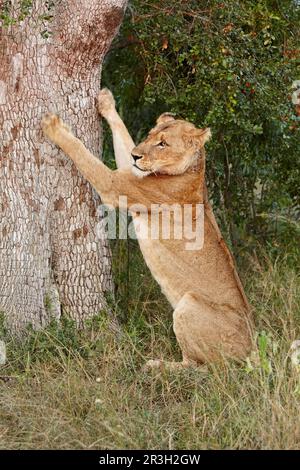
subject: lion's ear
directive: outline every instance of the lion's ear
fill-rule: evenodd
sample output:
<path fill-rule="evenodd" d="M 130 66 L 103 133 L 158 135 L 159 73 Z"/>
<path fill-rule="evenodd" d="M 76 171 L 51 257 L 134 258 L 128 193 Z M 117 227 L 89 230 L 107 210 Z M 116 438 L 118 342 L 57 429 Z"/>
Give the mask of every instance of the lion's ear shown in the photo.
<path fill-rule="evenodd" d="M 172 113 L 166 112 L 162 114 L 157 118 L 156 123 L 158 125 L 165 123 L 169 121 L 174 121 L 175 119 L 174 114 Z"/>
<path fill-rule="evenodd" d="M 198 137 L 200 140 L 202 146 L 206 144 L 206 142 L 207 142 L 211 139 L 212 135 L 211 130 L 210 128 L 203 128 L 205 129 L 200 129 L 199 135 Z"/>
<path fill-rule="evenodd" d="M 205 128 L 203 129 L 193 129 L 187 133 L 185 134 L 185 138 L 186 142 L 193 146 L 202 147 L 210 140 L 212 134 L 210 128 Z"/>

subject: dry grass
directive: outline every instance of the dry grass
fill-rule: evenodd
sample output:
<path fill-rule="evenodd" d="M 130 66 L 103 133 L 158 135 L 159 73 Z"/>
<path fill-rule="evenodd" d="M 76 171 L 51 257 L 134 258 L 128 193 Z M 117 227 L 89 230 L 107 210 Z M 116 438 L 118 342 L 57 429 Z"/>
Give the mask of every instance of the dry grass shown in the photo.
<path fill-rule="evenodd" d="M 242 449 L 300 449 L 300 373 L 292 369 L 289 358 L 289 350 L 292 340 L 300 337 L 300 281 L 294 269 L 285 262 L 270 263 L 263 268 L 257 263 L 252 262 L 251 271 L 247 275 L 247 291 L 256 310 L 258 335 L 258 354 L 243 367 L 233 364 L 213 367 L 205 374 L 195 370 L 172 372 L 141 372 L 141 366 L 147 359 L 155 357 L 180 357 L 172 332 L 170 309 L 145 270 L 130 295 L 129 314 L 123 337 L 118 339 L 110 332 L 105 320 L 96 319 L 89 324 L 85 332 L 77 333 L 71 322 L 65 321 L 61 328 L 54 324 L 44 332 L 30 333 L 23 345 L 7 336 L 8 364 L 0 370 L 0 375 L 10 377 L 8 381 L 0 380 L 0 447 L 12 449 L 36 448 L 65 449 L 130 449 L 134 448 L 167 449 Z"/>

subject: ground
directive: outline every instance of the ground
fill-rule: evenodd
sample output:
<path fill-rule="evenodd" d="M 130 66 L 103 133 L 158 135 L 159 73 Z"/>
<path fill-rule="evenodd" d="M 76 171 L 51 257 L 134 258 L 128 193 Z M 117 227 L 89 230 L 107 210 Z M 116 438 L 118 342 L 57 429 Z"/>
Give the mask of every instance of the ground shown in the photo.
<path fill-rule="evenodd" d="M 122 336 L 117 336 L 111 330 L 103 313 L 89 324 L 84 332 L 77 332 L 72 322 L 65 320 L 61 328 L 54 324 L 43 332 L 29 332 L 26 341 L 21 342 L 6 335 L 8 363 L 0 368 L 0 447 L 11 449 L 37 448 L 62 449 L 134 449 L 138 448 L 159 449 L 242 449 L 300 449 L 300 373 L 290 365 L 289 350 L 292 341 L 300 336 L 300 280 L 292 264 L 283 258 L 275 260 L 251 258 L 242 271 L 250 301 L 255 306 L 258 337 L 258 352 L 244 365 L 230 363 L 220 366 L 209 367 L 207 372 L 189 369 L 175 372 L 143 371 L 142 367 L 146 360 L 153 357 L 180 358 L 171 325 L 171 309 L 143 264 L 132 262 L 134 257 L 140 257 L 134 245 L 130 253 L 132 267 L 129 284 L 120 283 L 118 298 L 124 329 Z M 122 279 L 126 273 L 118 272 L 118 264 L 115 268 L 116 279 Z M 118 259 L 126 255 L 126 248 L 124 253 L 118 252 Z M 128 300 L 128 312 L 124 306 Z"/>

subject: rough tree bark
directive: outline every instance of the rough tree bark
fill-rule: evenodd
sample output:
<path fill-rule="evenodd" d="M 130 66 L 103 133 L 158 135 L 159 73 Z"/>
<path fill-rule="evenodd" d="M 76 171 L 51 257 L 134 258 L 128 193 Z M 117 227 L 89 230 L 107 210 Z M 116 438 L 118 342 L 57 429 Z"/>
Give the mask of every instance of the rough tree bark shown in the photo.
<path fill-rule="evenodd" d="M 126 0 L 59 0 L 53 1 L 35 0 L 31 2 L 13 1 L 0 0 L 0 8 L 17 21 L 9 26 L 1 25 L 0 34 L 0 310 L 4 313 L 11 328 L 18 331 L 30 322 L 36 329 L 47 324 L 52 316 L 59 317 L 64 310 L 80 324 L 87 318 L 99 312 L 105 305 L 104 292 L 111 290 L 110 253 L 108 244 L 99 227 L 100 201 L 89 185 L 57 148 L 47 142 L 42 134 L 40 122 L 42 117 L 48 110 L 57 112 L 75 129 L 78 136 L 94 154 L 99 154 L 101 131 L 95 105 L 95 99 L 100 87 L 101 63 L 122 19 Z"/>

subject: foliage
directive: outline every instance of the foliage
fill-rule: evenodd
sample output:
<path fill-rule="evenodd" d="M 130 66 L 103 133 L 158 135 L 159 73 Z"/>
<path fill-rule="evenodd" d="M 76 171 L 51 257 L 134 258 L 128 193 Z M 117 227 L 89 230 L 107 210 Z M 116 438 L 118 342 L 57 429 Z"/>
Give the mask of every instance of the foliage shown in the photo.
<path fill-rule="evenodd" d="M 17 5 L 10 0 L 3 0 L 2 4 L 0 4 L 0 27 L 9 28 L 10 26 L 17 25 L 27 19 L 31 17 L 31 13 L 33 8 L 33 4 L 32 0 L 21 0 Z M 37 26 L 40 30 L 40 33 L 43 38 L 46 39 L 50 37 L 52 33 L 48 27 L 48 23 L 53 19 L 52 12 L 53 7 L 61 0 L 45 0 L 43 5 L 44 9 L 44 13 L 38 17 L 38 21 Z"/>
<path fill-rule="evenodd" d="M 104 71 L 104 83 L 114 92 L 123 118 L 137 141 L 142 139 L 160 113 L 167 110 L 193 122 L 198 126 L 211 126 L 214 138 L 208 148 L 207 170 L 211 196 L 219 210 L 219 218 L 233 245 L 241 241 L 251 247 L 257 238 L 270 244 L 276 252 L 275 238 L 279 244 L 294 243 L 294 231 L 282 223 L 281 217 L 294 221 L 298 216 L 300 186 L 299 129 L 295 108 L 291 100 L 292 84 L 299 76 L 299 31 L 300 9 L 293 0 L 261 0 L 257 2 L 236 0 L 173 1 L 169 0 L 132 0 L 120 34 L 116 40 L 107 59 Z M 272 224 L 266 214 L 276 219 L 276 224 Z M 110 153 L 111 147 L 107 143 L 106 154 Z"/>
<path fill-rule="evenodd" d="M 16 7 L 11 0 L 4 0 L 2 5 L 0 7 L 0 19 L 4 27 L 7 27 L 22 21 L 29 15 L 32 8 L 32 0 L 21 0 L 16 9 Z"/>

